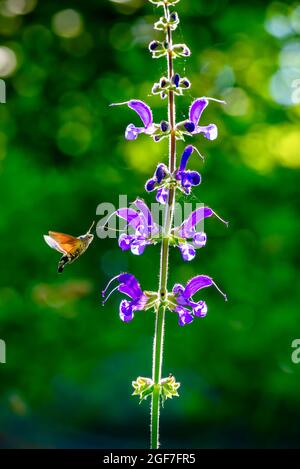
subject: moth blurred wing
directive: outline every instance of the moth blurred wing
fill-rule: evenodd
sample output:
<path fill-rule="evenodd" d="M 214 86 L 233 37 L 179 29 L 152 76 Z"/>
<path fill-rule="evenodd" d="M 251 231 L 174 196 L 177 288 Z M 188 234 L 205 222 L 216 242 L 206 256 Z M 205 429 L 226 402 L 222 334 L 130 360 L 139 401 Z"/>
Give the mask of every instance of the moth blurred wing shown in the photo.
<path fill-rule="evenodd" d="M 53 249 L 54 249 L 63 254 L 66 254 L 66 251 L 51 237 L 47 235 L 44 235 L 44 239 L 47 244 Z"/>
<path fill-rule="evenodd" d="M 51 231 L 49 231 L 49 235 L 59 247 L 59 251 L 66 254 L 71 254 L 75 251 L 80 248 L 81 244 L 81 240 L 77 238 L 70 235 L 65 234 Z"/>

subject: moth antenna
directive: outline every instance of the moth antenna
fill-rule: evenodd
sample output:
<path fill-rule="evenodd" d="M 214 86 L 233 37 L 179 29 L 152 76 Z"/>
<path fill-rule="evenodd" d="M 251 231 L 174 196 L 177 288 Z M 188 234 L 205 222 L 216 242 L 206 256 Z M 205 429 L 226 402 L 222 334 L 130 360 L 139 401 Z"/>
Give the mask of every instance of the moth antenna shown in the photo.
<path fill-rule="evenodd" d="M 95 224 L 95 221 L 93 221 L 93 222 L 87 233 L 88 235 L 90 233 Z"/>

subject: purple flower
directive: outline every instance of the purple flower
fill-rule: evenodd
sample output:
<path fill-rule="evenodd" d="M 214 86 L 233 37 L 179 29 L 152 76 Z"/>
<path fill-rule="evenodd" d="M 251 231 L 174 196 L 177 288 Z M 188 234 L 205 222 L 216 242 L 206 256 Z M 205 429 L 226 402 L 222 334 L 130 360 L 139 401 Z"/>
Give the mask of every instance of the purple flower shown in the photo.
<path fill-rule="evenodd" d="M 180 190 L 186 194 L 190 194 L 192 186 L 198 186 L 201 182 L 201 175 L 196 171 L 186 170 L 186 166 L 189 158 L 195 150 L 203 160 L 203 157 L 195 147 L 189 144 L 183 151 L 179 168 L 171 175 L 166 165 L 162 163 L 159 163 L 152 178 L 149 179 L 145 185 L 146 192 L 151 192 L 157 189 L 156 200 L 163 205 L 167 203 L 170 185 L 175 183 Z"/>
<path fill-rule="evenodd" d="M 178 227 L 174 228 L 174 235 L 178 240 L 178 246 L 181 252 L 182 256 L 185 261 L 190 261 L 195 258 L 196 252 L 195 246 L 196 247 L 200 248 L 205 246 L 207 238 L 205 233 L 202 231 L 196 231 L 197 225 L 206 218 L 210 217 L 214 215 L 221 221 L 227 225 L 228 223 L 217 215 L 211 208 L 206 207 L 202 207 L 193 211 L 185 221 Z M 193 246 L 186 240 L 189 240 L 193 242 Z"/>
<path fill-rule="evenodd" d="M 202 300 L 196 301 L 192 298 L 197 292 L 203 288 L 208 287 L 213 285 L 222 295 L 227 302 L 227 296 L 220 290 L 211 277 L 203 275 L 199 275 L 189 280 L 185 287 L 180 284 L 175 284 L 172 291 L 173 293 L 172 310 L 178 314 L 178 322 L 180 326 L 193 322 L 194 317 L 205 317 L 207 313 L 207 304 Z"/>
<path fill-rule="evenodd" d="M 146 245 L 155 244 L 157 241 L 155 237 L 159 231 L 159 227 L 154 222 L 151 212 L 148 207 L 142 199 L 137 198 L 134 203 L 137 210 L 130 208 L 122 208 L 114 212 L 118 217 L 125 220 L 127 228 L 131 228 L 133 234 L 123 233 L 119 236 L 119 246 L 123 251 L 130 250 L 135 255 L 140 255 L 144 252 Z"/>
<path fill-rule="evenodd" d="M 102 297 L 104 298 L 103 302 L 103 306 L 114 291 L 118 291 L 128 296 L 131 300 L 122 300 L 120 304 L 119 310 L 119 314 L 122 321 L 127 322 L 131 321 L 133 319 L 135 311 L 140 311 L 145 309 L 150 298 L 142 291 L 139 283 L 135 277 L 131 274 L 127 273 L 123 273 L 110 280 L 106 287 L 102 293 Z M 118 281 L 118 285 L 115 287 L 106 295 L 107 290 L 114 281 Z"/>
<path fill-rule="evenodd" d="M 185 194 L 190 194 L 192 186 L 198 186 L 201 182 L 201 178 L 200 174 L 196 171 L 186 170 L 186 166 L 189 158 L 195 149 L 198 154 L 203 159 L 202 155 L 198 151 L 196 148 L 189 144 L 184 150 L 183 154 L 182 154 L 179 168 L 176 173 L 176 178 L 180 183 L 180 187 Z"/>
<path fill-rule="evenodd" d="M 186 134 L 191 134 L 193 135 L 202 133 L 206 139 L 212 140 L 216 139 L 218 134 L 217 128 L 215 124 L 210 124 L 206 126 L 199 126 L 199 121 L 203 111 L 208 105 L 210 100 L 222 103 L 226 102 L 212 98 L 202 97 L 195 100 L 191 105 L 189 109 L 189 119 L 185 121 L 180 122 L 177 126 L 177 128 Z"/>
<path fill-rule="evenodd" d="M 156 200 L 162 204 L 166 204 L 167 202 L 169 190 L 166 186 L 170 180 L 170 174 L 168 169 L 166 165 L 162 163 L 159 163 L 152 178 L 147 181 L 145 185 L 146 192 L 151 192 L 157 189 Z"/>
<path fill-rule="evenodd" d="M 111 106 L 115 106 L 127 104 L 129 108 L 133 110 L 138 114 L 144 125 L 143 127 L 137 127 L 132 123 L 127 126 L 125 133 L 125 138 L 128 140 L 135 140 L 141 132 L 152 136 L 159 127 L 159 126 L 153 123 L 153 119 L 152 112 L 149 106 L 142 101 L 138 100 L 131 100 L 126 102 L 120 103 L 111 104 Z"/>

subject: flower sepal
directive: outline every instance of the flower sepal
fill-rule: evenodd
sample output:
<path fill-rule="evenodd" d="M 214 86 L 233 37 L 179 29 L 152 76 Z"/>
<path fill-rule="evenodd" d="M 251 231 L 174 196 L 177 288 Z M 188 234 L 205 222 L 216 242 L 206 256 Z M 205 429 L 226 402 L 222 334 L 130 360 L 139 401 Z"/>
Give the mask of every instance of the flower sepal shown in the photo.
<path fill-rule="evenodd" d="M 167 55 L 169 47 L 169 45 L 167 41 L 159 42 L 161 41 L 153 40 L 155 41 L 151 41 L 149 45 L 149 50 L 152 55 L 153 58 L 159 58 L 164 56 Z"/>
<path fill-rule="evenodd" d="M 170 81 L 164 75 L 159 82 L 154 84 L 152 90 L 152 94 L 157 95 L 155 94 L 160 94 L 162 99 L 165 99 L 170 91 L 172 91 L 178 96 L 182 96 L 184 91 L 189 88 L 190 88 L 191 84 L 189 80 L 185 77 L 180 77 L 180 75 L 176 73 Z"/>
<path fill-rule="evenodd" d="M 167 32 L 165 31 L 167 31 L 169 27 L 171 31 L 174 31 L 177 27 L 179 23 L 179 18 L 177 12 L 173 12 L 169 15 L 169 19 L 164 16 L 159 19 L 154 25 L 154 29 Z"/>
<path fill-rule="evenodd" d="M 166 121 L 161 121 L 160 125 L 158 126 L 154 132 L 153 131 L 152 137 L 155 142 L 158 142 L 165 138 L 167 138 L 170 134 L 170 127 L 168 122 Z"/>
<path fill-rule="evenodd" d="M 174 397 L 179 397 L 178 390 L 179 386 L 180 388 L 180 383 L 176 382 L 175 378 L 171 373 L 168 377 L 161 380 L 160 389 L 160 394 L 162 406 L 164 406 L 164 404 L 167 399 L 171 399 Z"/>
<path fill-rule="evenodd" d="M 165 5 L 168 6 L 173 6 L 179 2 L 181 0 L 149 0 L 150 2 L 151 3 L 157 6 L 157 7 L 162 6 L 164 7 Z"/>
<path fill-rule="evenodd" d="M 180 57 L 188 57 L 191 55 L 191 51 L 190 50 L 186 44 L 176 44 L 172 46 L 172 55 L 174 59 Z"/>
<path fill-rule="evenodd" d="M 180 383 L 176 381 L 174 376 L 171 373 L 167 378 L 161 379 L 160 384 L 155 384 L 151 378 L 142 377 L 138 377 L 135 381 L 132 381 L 132 385 L 134 389 L 132 395 L 136 395 L 139 396 L 140 401 L 139 403 L 151 396 L 155 388 L 158 387 L 159 389 L 159 393 L 162 406 L 164 406 L 165 401 L 168 399 L 172 399 L 174 396 L 177 397 L 179 396 L 178 391 L 179 386 L 180 388 Z"/>
<path fill-rule="evenodd" d="M 138 395 L 140 399 L 140 405 L 142 401 L 147 399 L 153 392 L 154 386 L 153 380 L 149 378 L 139 376 L 135 381 L 132 381 L 132 385 L 134 389 L 132 395 Z"/>

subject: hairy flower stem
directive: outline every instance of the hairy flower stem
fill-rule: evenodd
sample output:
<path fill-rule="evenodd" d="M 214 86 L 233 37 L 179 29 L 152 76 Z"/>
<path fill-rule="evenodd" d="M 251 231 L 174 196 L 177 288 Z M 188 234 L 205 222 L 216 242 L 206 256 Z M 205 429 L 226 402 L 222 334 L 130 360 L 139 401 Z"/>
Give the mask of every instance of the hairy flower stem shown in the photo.
<path fill-rule="evenodd" d="M 164 333 L 165 314 L 166 306 L 169 256 L 169 237 L 173 223 L 173 219 L 175 202 L 175 188 L 170 188 L 165 216 L 163 240 L 161 248 L 159 286 L 160 300 L 160 306 L 156 315 L 155 332 L 153 346 L 153 358 L 152 377 L 154 384 L 154 388 L 152 396 L 151 413 L 151 449 L 157 449 L 159 446 L 159 428 L 160 406 L 160 385 L 162 369 Z M 169 140 L 169 169 L 170 173 L 174 173 L 176 166 L 176 139 L 175 135 L 176 115 L 174 92 L 170 91 L 168 95 L 168 118 L 171 130 Z M 169 49 L 167 57 L 168 65 L 168 77 L 170 81 L 174 73 L 173 67 L 172 46 L 172 33 L 170 27 L 167 28 L 167 40 L 169 45 Z M 165 18 L 169 19 L 169 10 L 167 4 L 164 7 Z"/>

